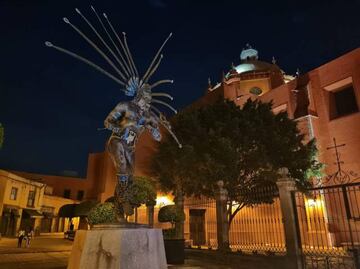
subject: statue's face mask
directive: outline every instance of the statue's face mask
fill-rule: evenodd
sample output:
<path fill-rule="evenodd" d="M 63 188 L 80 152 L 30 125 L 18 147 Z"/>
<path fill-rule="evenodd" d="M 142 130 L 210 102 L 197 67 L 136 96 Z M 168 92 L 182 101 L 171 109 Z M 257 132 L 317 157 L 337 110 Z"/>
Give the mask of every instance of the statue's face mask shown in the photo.
<path fill-rule="evenodd" d="M 149 110 L 152 97 L 151 99 L 151 91 L 149 87 L 146 87 L 146 85 L 143 85 L 145 86 L 140 89 L 139 90 L 137 96 L 137 101 L 136 101 L 141 110 Z"/>

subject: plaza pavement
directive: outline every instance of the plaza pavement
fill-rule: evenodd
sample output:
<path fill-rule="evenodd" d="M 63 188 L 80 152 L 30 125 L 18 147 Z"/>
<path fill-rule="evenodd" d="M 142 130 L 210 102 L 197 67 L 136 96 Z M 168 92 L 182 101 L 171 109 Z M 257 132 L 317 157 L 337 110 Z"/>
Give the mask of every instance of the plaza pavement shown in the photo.
<path fill-rule="evenodd" d="M 62 234 L 57 234 L 55 235 L 42 235 L 33 239 L 29 248 L 24 248 L 24 241 L 22 248 L 17 248 L 17 239 L 13 238 L 2 238 L 0 241 L 0 269 L 66 269 L 68 260 L 72 246 L 72 241 L 64 239 Z M 179 266 L 169 265 L 169 269 L 231 269 L 236 267 L 232 267 L 224 265 L 219 265 L 212 263 L 208 263 L 194 259 L 188 259 L 184 265 Z"/>

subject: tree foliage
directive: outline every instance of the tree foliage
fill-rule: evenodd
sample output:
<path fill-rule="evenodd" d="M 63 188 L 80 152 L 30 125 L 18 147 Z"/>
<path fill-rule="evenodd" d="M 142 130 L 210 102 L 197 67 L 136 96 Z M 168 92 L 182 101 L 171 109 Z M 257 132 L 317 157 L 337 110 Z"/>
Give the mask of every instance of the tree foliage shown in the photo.
<path fill-rule="evenodd" d="M 311 185 L 308 176 L 318 173 L 322 167 L 316 160 L 316 151 L 315 140 L 304 143 L 304 136 L 297 128 L 297 123 L 289 118 L 285 112 L 281 112 L 275 115 L 272 111 L 272 104 L 249 100 L 241 108 L 229 101 L 220 100 L 214 104 L 195 109 L 188 109 L 178 114 L 173 120 L 173 129 L 183 145 L 183 149 L 178 149 L 176 144 L 170 139 L 165 140 L 158 146 L 158 151 L 154 157 L 153 170 L 164 190 L 174 190 L 179 187 L 186 196 L 201 195 L 214 198 L 218 189 L 217 182 L 221 180 L 224 182 L 224 188 L 228 191 L 229 203 L 228 211 L 229 224 L 241 208 L 265 202 L 271 203 L 276 192 L 276 181 L 279 177 L 278 169 L 286 166 L 289 170 L 289 174 L 296 182 L 299 189 L 303 189 Z"/>

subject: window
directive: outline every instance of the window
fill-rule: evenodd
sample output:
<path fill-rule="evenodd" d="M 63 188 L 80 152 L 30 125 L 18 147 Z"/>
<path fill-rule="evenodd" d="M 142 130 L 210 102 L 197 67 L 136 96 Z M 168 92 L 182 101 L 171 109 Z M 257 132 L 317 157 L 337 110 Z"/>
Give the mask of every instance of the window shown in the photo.
<path fill-rule="evenodd" d="M 342 80 L 334 83 L 323 88 L 327 91 L 326 96 L 328 100 L 329 106 L 329 118 L 330 120 L 334 119 L 354 113 L 359 112 L 359 108 L 357 102 L 353 85 L 352 76 Z"/>
<path fill-rule="evenodd" d="M 84 191 L 83 190 L 79 190 L 77 193 L 77 200 L 81 201 L 82 199 L 83 201 L 84 195 Z"/>
<path fill-rule="evenodd" d="M 262 90 L 258 87 L 254 87 L 252 88 L 248 91 L 252 94 L 257 95 L 261 95 L 262 94 Z"/>
<path fill-rule="evenodd" d="M 336 92 L 332 93 L 335 103 L 336 113 L 335 117 L 339 117 L 358 112 L 359 111 L 354 91 L 352 84 L 345 88 Z"/>
<path fill-rule="evenodd" d="M 17 196 L 18 188 L 12 187 L 10 195 L 10 200 L 16 200 L 17 198 Z"/>
<path fill-rule="evenodd" d="M 70 189 L 66 189 L 65 188 L 63 197 L 66 198 L 70 198 L 71 192 L 71 190 Z"/>
<path fill-rule="evenodd" d="M 29 191 L 27 206 L 28 207 L 34 207 L 35 197 L 35 191 Z"/>

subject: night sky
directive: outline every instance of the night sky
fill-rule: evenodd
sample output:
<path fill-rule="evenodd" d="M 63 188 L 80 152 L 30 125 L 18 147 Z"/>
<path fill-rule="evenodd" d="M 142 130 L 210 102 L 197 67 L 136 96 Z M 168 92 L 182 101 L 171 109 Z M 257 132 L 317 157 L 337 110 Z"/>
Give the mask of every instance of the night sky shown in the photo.
<path fill-rule="evenodd" d="M 153 80 L 168 78 L 176 80 L 174 84 L 162 88 L 174 96 L 174 107 L 183 108 L 204 94 L 209 76 L 215 82 L 221 79 L 222 72 L 230 70 L 231 62 L 238 64 L 241 50 L 248 43 L 258 50 L 260 59 L 270 62 L 273 55 L 277 59 L 277 63 L 287 74 L 294 74 L 297 68 L 305 72 L 360 46 L 360 1 L 254 1 L 156 0 L 72 1 L 0 0 L 0 121 L 5 127 L 5 143 L 0 152 L 0 168 L 4 169 L 53 174 L 61 174 L 63 170 L 77 171 L 80 176 L 85 176 L 88 153 L 103 151 L 108 131 L 97 131 L 110 110 L 120 101 L 126 99 L 116 83 L 84 64 L 66 55 L 45 47 L 44 41 L 48 40 L 58 45 L 79 53 L 105 67 L 109 67 L 81 37 L 61 20 L 65 16 L 93 38 L 91 31 L 73 8 L 78 8 L 97 26 L 97 22 L 89 7 L 92 3 L 99 13 L 106 12 L 119 33 L 126 31 L 130 48 L 140 71 L 144 71 L 164 39 L 173 31 L 173 36 L 165 48 L 163 62 Z"/>

